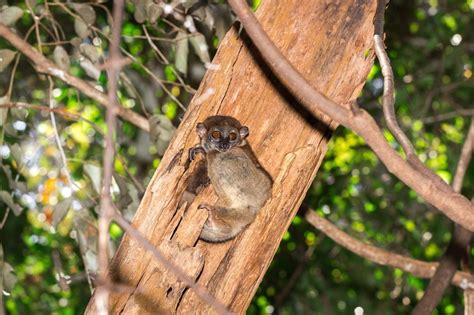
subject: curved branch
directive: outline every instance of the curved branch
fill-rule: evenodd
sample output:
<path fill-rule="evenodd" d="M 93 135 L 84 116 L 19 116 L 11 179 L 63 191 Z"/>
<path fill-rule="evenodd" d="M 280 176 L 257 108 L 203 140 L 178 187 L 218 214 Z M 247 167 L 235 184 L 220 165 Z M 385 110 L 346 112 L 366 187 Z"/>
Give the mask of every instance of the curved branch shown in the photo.
<path fill-rule="evenodd" d="M 466 138 L 464 144 L 462 148 L 460 157 L 454 178 L 452 186 L 454 191 L 459 192 L 461 191 L 462 187 L 463 180 L 467 171 L 472 155 L 474 148 L 474 115 L 472 118 L 470 127 Z"/>
<path fill-rule="evenodd" d="M 88 96 L 107 108 L 111 106 L 106 94 L 102 93 L 86 82 L 62 70 L 55 64 L 40 53 L 36 51 L 25 41 L 12 32 L 8 27 L 1 23 L 0 24 L 0 36 L 7 40 L 12 45 L 31 60 L 37 71 L 46 74 L 53 76 L 63 81 Z M 149 125 L 148 120 L 139 114 L 123 107 L 117 107 L 117 114 L 127 121 L 148 132 L 149 132 Z"/>
<path fill-rule="evenodd" d="M 395 98 L 394 93 L 394 77 L 388 56 L 384 48 L 384 43 L 380 35 L 376 34 L 374 37 L 374 49 L 380 64 L 384 81 L 383 94 L 383 101 L 382 103 L 384 116 L 387 126 L 391 132 L 403 149 L 408 158 L 410 156 L 416 156 L 414 148 L 406 135 L 399 126 L 394 109 Z"/>
<path fill-rule="evenodd" d="M 435 184 L 439 185 L 440 189 L 445 189 L 449 190 L 448 185 L 436 174 L 430 170 L 420 161 L 412 144 L 398 123 L 394 107 L 395 102 L 394 87 L 394 78 L 392 68 L 390 64 L 390 60 L 385 50 L 383 41 L 380 35 L 376 34 L 374 37 L 374 48 L 381 67 L 381 69 L 384 81 L 383 102 L 382 102 L 384 117 L 388 128 L 405 152 L 407 161 L 416 169 L 429 178 L 433 180 Z"/>
<path fill-rule="evenodd" d="M 282 82 L 305 106 L 315 117 L 319 110 L 337 122 L 354 131 L 363 138 L 388 169 L 392 173 L 414 190 L 429 203 L 436 207 L 452 220 L 470 230 L 474 232 L 474 205 L 468 199 L 449 188 L 443 189 L 434 181 L 413 167 L 392 149 L 374 120 L 366 111 L 359 109 L 350 110 L 336 104 L 314 89 L 287 60 L 269 38 L 244 1 L 240 0 L 229 0 L 230 5 L 239 18 L 251 39 L 275 74 Z"/>
<path fill-rule="evenodd" d="M 431 314 L 439 303 L 445 292 L 463 256 L 465 255 L 471 240 L 472 234 L 471 232 L 456 224 L 452 238 L 444 254 L 441 259 L 435 274 L 431 280 L 423 296 L 414 309 L 412 314 L 416 315 Z M 463 146 L 453 182 L 453 188 L 456 192 L 460 192 L 462 188 L 462 183 L 470 161 L 474 144 L 474 117 L 469 128 L 468 134 Z"/>
<path fill-rule="evenodd" d="M 398 254 L 393 253 L 383 249 L 362 242 L 352 237 L 338 228 L 329 221 L 316 214 L 314 210 L 309 209 L 305 215 L 306 220 L 312 225 L 343 247 L 350 251 L 375 263 L 386 266 L 397 268 L 421 278 L 432 278 L 439 263 L 432 263 L 418 260 Z M 451 283 L 464 289 L 468 287 L 474 287 L 474 276 L 466 272 L 457 271 L 452 279 Z"/>

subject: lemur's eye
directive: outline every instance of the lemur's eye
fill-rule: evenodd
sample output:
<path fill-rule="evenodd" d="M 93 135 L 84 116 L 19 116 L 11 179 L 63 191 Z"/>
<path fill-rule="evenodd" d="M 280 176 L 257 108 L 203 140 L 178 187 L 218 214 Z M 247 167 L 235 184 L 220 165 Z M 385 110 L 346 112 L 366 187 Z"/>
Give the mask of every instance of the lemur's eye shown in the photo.
<path fill-rule="evenodd" d="M 211 137 L 215 139 L 220 139 L 221 137 L 221 132 L 217 131 L 213 131 L 211 134 Z"/>
<path fill-rule="evenodd" d="M 229 135 L 229 139 L 232 141 L 236 140 L 237 138 L 237 134 L 233 132 L 232 131 Z"/>

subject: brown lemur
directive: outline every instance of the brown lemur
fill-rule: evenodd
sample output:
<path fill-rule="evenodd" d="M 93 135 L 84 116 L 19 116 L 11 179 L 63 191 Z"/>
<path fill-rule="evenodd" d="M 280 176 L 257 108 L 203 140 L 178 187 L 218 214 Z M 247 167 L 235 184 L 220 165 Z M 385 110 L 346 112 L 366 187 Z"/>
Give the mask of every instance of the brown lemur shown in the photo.
<path fill-rule="evenodd" d="M 201 239 L 210 242 L 223 242 L 234 237 L 252 222 L 271 194 L 272 181 L 269 175 L 259 164 L 246 139 L 249 134 L 249 129 L 241 124 L 237 119 L 227 116 L 211 116 L 201 123 L 197 123 L 196 130 L 201 141 L 189 150 L 189 160 L 193 161 L 197 153 L 204 153 L 207 166 L 207 173 L 214 190 L 219 199 L 214 206 L 203 204 L 199 205 L 199 209 L 208 209 L 208 218 L 200 235 Z"/>

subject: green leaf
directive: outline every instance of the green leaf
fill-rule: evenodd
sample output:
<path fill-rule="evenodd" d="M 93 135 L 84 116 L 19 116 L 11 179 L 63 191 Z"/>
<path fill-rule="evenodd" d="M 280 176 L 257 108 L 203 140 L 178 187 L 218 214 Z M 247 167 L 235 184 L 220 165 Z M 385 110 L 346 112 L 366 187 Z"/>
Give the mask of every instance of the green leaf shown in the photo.
<path fill-rule="evenodd" d="M 9 264 L 5 262 L 3 264 L 3 290 L 8 293 L 11 292 L 15 285 L 17 281 L 17 278 L 14 272 L 14 271 L 13 267 Z"/>
<path fill-rule="evenodd" d="M 12 6 L 6 8 L 0 12 L 0 21 L 7 26 L 11 26 L 15 24 L 22 16 L 23 14 L 23 10 L 18 7 L 14 6 Z"/>
<path fill-rule="evenodd" d="M 1 128 L 6 120 L 8 111 L 8 109 L 7 108 L 0 108 L 0 126 Z M 6 96 L 2 96 L 1 98 L 0 96 L 0 105 L 5 104 L 7 100 L 7 98 Z"/>
<path fill-rule="evenodd" d="M 91 180 L 93 187 L 96 191 L 96 192 L 100 194 L 101 192 L 102 171 L 101 167 L 95 165 L 90 163 L 86 163 L 84 166 L 84 170 L 85 172 Z"/>
<path fill-rule="evenodd" d="M 100 69 L 97 68 L 90 60 L 86 58 L 82 58 L 80 62 L 80 66 L 84 69 L 87 75 L 97 81 L 99 80 L 101 73 Z"/>
<path fill-rule="evenodd" d="M 57 227 L 58 224 L 63 220 L 71 206 L 73 200 L 72 197 L 70 197 L 63 200 L 57 204 L 54 208 L 53 216 L 52 221 L 53 226 Z"/>
<path fill-rule="evenodd" d="M 70 4 L 70 5 L 82 18 L 87 24 L 92 24 L 95 22 L 96 18 L 96 14 L 92 6 L 87 4 L 71 3 Z"/>
<path fill-rule="evenodd" d="M 79 48 L 80 52 L 86 56 L 91 62 L 95 64 L 99 62 L 100 56 L 99 52 L 96 46 L 90 44 L 82 43 L 79 46 Z"/>
<path fill-rule="evenodd" d="M 96 274 L 98 269 L 97 256 L 97 240 L 98 238 L 97 221 L 90 211 L 84 209 L 80 211 L 74 211 L 74 215 L 73 222 L 75 230 L 77 233 L 79 246 L 85 270 L 89 279 L 90 279 Z"/>
<path fill-rule="evenodd" d="M 6 191 L 0 191 L 0 200 L 4 203 L 12 210 L 15 215 L 15 216 L 19 216 L 21 214 L 22 210 L 22 209 L 19 205 L 15 203 L 10 193 Z"/>
<path fill-rule="evenodd" d="M 145 22 L 147 17 L 146 7 L 147 5 L 147 0 L 136 0 L 135 2 L 135 6 L 134 17 L 137 22 L 141 24 Z"/>
<path fill-rule="evenodd" d="M 163 9 L 161 5 L 159 4 L 157 4 L 152 1 L 148 4 L 147 9 L 147 15 L 148 21 L 152 24 L 154 24 L 162 14 L 163 13 Z"/>
<path fill-rule="evenodd" d="M 186 33 L 182 31 L 179 31 L 177 36 L 176 37 L 176 50 L 175 65 L 178 71 L 182 73 L 182 74 L 186 74 L 187 72 L 188 52 L 189 54 L 188 42 L 188 38 L 186 37 Z"/>
<path fill-rule="evenodd" d="M 166 80 L 174 82 L 177 80 L 177 76 L 176 76 L 174 68 L 170 65 L 166 65 L 164 69 L 165 76 Z"/>
<path fill-rule="evenodd" d="M 156 145 L 158 155 L 162 156 L 167 148 L 172 137 L 176 130 L 171 121 L 170 118 L 164 115 L 154 115 L 149 118 L 150 130 L 150 141 Z"/>
<path fill-rule="evenodd" d="M 447 14 L 443 16 L 442 20 L 445 25 L 452 31 L 456 31 L 457 29 L 457 24 L 456 19 L 451 15 Z"/>
<path fill-rule="evenodd" d="M 198 33 L 193 36 L 189 38 L 189 40 L 195 52 L 203 63 L 210 63 L 210 58 L 208 48 L 205 37 L 202 34 Z"/>
<path fill-rule="evenodd" d="M 24 165 L 22 157 L 22 151 L 20 145 L 17 143 L 16 143 L 11 146 L 10 147 L 11 153 L 13 157 L 13 158 L 17 164 L 17 169 L 21 169 L 23 166 Z"/>
<path fill-rule="evenodd" d="M 7 49 L 1 49 L 0 52 L 0 72 L 3 72 L 13 60 L 15 56 L 16 53 L 14 51 Z"/>
<path fill-rule="evenodd" d="M 65 49 L 61 46 L 56 46 L 53 53 L 53 57 L 55 62 L 62 70 L 66 71 L 69 69 L 70 65 L 70 61 L 69 56 Z"/>
<path fill-rule="evenodd" d="M 74 23 L 74 28 L 76 33 L 80 38 L 84 38 L 88 37 L 91 33 L 91 32 L 88 26 L 83 20 L 79 18 L 75 18 Z"/>

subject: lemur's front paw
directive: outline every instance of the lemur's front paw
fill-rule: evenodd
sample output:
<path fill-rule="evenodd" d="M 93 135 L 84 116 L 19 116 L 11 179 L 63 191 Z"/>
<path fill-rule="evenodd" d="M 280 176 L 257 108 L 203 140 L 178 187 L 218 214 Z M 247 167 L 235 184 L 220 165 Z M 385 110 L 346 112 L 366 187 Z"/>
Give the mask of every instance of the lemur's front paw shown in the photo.
<path fill-rule="evenodd" d="M 214 207 L 207 204 L 200 204 L 198 207 L 198 209 L 203 209 L 207 210 L 208 214 L 208 217 L 205 223 L 205 226 L 210 227 L 208 228 L 215 226 L 213 211 Z"/>
<path fill-rule="evenodd" d="M 197 154 L 201 153 L 205 154 L 205 150 L 199 145 L 198 145 L 189 149 L 189 155 L 188 159 L 191 161 L 192 161 L 196 158 Z"/>

